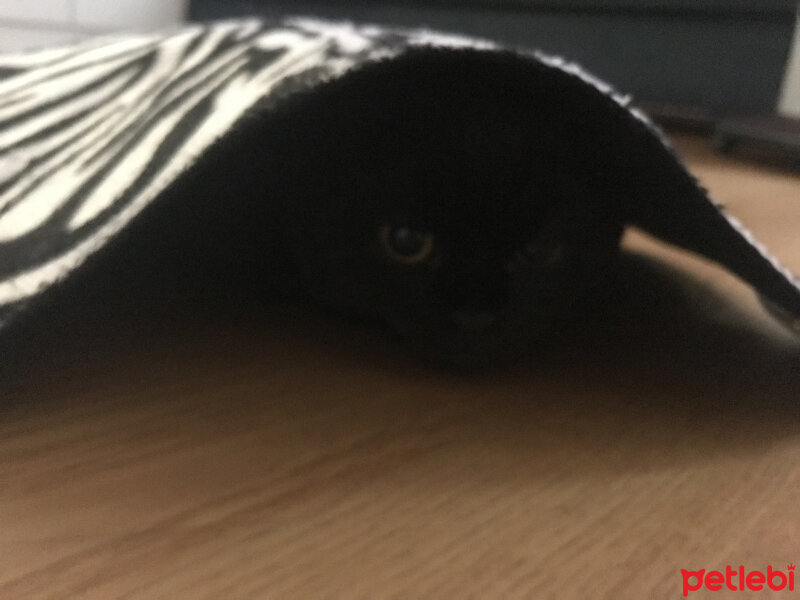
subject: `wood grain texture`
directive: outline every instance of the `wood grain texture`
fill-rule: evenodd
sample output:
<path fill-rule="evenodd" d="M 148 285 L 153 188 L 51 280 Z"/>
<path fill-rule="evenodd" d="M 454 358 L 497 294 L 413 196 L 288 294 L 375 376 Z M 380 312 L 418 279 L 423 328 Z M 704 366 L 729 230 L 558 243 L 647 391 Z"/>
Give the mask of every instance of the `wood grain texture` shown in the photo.
<path fill-rule="evenodd" d="M 2 373 L 0 420 L 0 599 L 218 598 L 680 598 L 680 569 L 723 568 L 727 563 L 757 569 L 800 561 L 800 408 L 800 346 L 766 317 L 747 288 L 715 267 L 632 234 L 625 239 L 628 250 L 608 290 L 537 356 L 505 369 L 465 377 L 424 367 L 368 328 L 292 309 L 243 304 L 234 311 L 193 305 L 170 311 L 114 313 L 104 300 L 89 297 L 23 361 Z M 703 183 L 792 269 L 800 272 L 800 178 L 717 158 L 700 141 L 685 139 L 679 145 Z M 726 593 L 696 593 L 689 597 L 724 598 Z"/>

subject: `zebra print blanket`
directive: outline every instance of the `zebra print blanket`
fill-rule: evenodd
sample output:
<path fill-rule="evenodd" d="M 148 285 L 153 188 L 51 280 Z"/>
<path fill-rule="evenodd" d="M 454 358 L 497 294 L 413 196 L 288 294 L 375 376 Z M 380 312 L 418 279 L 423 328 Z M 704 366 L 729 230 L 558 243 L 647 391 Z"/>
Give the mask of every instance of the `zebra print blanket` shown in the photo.
<path fill-rule="evenodd" d="M 418 31 L 398 31 L 301 19 L 275 23 L 247 20 L 188 26 L 172 32 L 99 39 L 72 46 L 0 57 L 0 328 L 103 248 L 222 137 L 264 98 L 285 99 L 300 90 L 309 90 L 367 62 L 391 59 L 414 47 L 465 47 L 477 52 L 493 52 L 499 48 L 489 42 Z M 705 254 L 722 263 L 754 285 L 773 304 L 779 306 L 795 320 L 800 314 L 800 294 L 794 281 L 736 223 L 723 217 L 693 180 L 686 196 L 666 211 L 643 212 L 639 224 L 671 242 Z M 611 99 L 630 119 L 642 123 L 640 136 L 660 137 L 656 129 L 619 94 L 575 65 L 532 51 L 528 59 L 571 75 L 577 82 Z M 680 227 L 694 220 L 720 230 L 716 238 L 698 234 L 696 226 Z"/>

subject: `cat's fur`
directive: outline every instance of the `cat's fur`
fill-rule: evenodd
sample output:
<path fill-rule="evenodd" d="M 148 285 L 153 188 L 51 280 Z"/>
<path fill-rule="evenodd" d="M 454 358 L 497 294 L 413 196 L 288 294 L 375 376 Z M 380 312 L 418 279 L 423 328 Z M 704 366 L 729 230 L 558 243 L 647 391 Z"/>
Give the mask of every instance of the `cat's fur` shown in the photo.
<path fill-rule="evenodd" d="M 574 138 L 575 114 L 565 113 L 530 77 L 530 67 L 504 57 L 467 55 L 451 52 L 438 55 L 411 54 L 386 67 L 367 66 L 286 108 L 291 114 L 280 122 L 292 125 L 280 138 L 292 139 L 286 150 L 288 182 L 275 191 L 281 199 L 284 244 L 304 289 L 326 304 L 357 313 L 378 315 L 419 352 L 436 359 L 463 364 L 491 361 L 521 352 L 533 344 L 606 274 L 621 232 L 621 216 L 594 185 L 590 170 L 580 168 L 584 152 Z M 436 247 L 422 264 L 408 265 L 393 261 L 379 242 L 378 231 L 385 226 L 405 226 L 432 234 Z M 542 260 L 557 248 L 558 261 Z"/>

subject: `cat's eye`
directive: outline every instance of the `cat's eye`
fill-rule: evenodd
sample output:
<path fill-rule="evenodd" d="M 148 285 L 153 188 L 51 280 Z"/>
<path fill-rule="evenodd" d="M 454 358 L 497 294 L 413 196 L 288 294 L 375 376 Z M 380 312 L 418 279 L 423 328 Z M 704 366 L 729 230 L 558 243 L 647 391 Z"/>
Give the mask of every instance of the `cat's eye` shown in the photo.
<path fill-rule="evenodd" d="M 403 226 L 385 226 L 380 229 L 380 241 L 385 252 L 395 261 L 407 265 L 418 264 L 430 257 L 434 247 L 434 238 L 430 233 Z"/>

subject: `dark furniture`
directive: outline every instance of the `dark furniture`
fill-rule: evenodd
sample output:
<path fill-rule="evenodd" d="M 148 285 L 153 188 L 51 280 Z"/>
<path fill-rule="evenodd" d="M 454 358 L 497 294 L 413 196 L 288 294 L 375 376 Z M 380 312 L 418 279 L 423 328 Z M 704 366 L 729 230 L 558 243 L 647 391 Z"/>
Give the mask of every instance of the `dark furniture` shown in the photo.
<path fill-rule="evenodd" d="M 747 112 L 774 112 L 795 25 L 796 3 L 792 0 L 569 0 L 430 0 L 426 2 L 346 2 L 299 0 L 191 0 L 191 16 L 195 21 L 249 14 L 269 15 L 302 14 L 405 26 L 424 26 L 492 38 L 514 45 L 532 46 L 573 59 L 642 101 L 680 107 L 699 107 L 713 115 Z"/>

